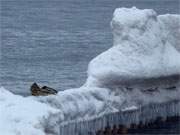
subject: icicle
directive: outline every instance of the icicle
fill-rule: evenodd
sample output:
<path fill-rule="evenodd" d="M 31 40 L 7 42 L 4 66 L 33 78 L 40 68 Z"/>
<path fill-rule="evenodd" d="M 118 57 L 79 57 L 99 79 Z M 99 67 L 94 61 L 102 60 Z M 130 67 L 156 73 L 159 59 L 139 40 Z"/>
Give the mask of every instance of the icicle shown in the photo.
<path fill-rule="evenodd" d="M 109 114 L 98 116 L 92 118 L 88 118 L 80 119 L 75 121 L 71 121 L 66 123 L 60 123 L 59 128 L 59 135 L 96 135 L 96 133 L 98 130 L 102 130 L 106 128 L 104 127 L 110 126 L 112 129 L 113 125 L 116 125 L 117 126 L 121 124 L 129 127 L 131 124 L 135 124 L 137 125 L 140 121 L 144 124 L 148 122 L 150 122 L 154 120 L 158 117 L 161 117 L 165 119 L 168 116 L 179 116 L 180 112 L 180 102 L 176 101 L 172 101 L 174 102 L 155 104 L 151 104 L 147 106 L 141 107 L 139 109 L 135 110 L 128 111 L 122 112 L 116 112 Z"/>

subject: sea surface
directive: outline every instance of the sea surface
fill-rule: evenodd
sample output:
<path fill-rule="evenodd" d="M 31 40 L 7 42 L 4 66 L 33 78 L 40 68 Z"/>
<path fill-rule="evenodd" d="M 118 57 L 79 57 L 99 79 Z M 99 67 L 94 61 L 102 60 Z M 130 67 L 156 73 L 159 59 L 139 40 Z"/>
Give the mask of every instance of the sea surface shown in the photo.
<path fill-rule="evenodd" d="M 89 61 L 100 53 L 106 50 L 112 46 L 112 35 L 110 25 L 110 23 L 114 9 L 120 7 L 130 7 L 135 6 L 142 9 L 147 8 L 154 9 L 159 14 L 171 13 L 176 14 L 180 14 L 180 0 L 0 0 L 1 9 L 0 10 L 0 30 L 1 34 L 0 45 L 0 85 L 15 93 L 25 95 L 30 94 L 29 88 L 32 83 L 36 82 L 41 85 L 46 85 L 54 88 L 58 90 L 64 90 L 81 86 L 85 81 L 88 73 L 86 73 Z M 170 134 L 174 131 L 179 132 L 179 127 L 180 123 L 173 125 L 173 128 L 162 129 L 164 132 L 155 132 L 158 133 L 163 133 L 169 130 Z"/>

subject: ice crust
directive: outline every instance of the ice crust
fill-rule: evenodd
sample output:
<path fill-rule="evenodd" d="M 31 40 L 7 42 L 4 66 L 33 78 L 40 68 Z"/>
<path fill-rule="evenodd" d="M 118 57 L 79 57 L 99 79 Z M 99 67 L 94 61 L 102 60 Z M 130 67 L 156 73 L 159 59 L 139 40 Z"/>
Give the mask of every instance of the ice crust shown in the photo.
<path fill-rule="evenodd" d="M 45 135 L 44 129 L 45 131 L 44 123 L 53 115 L 57 117 L 59 115 L 59 111 L 43 103 L 38 102 L 34 100 L 17 95 L 15 95 L 8 91 L 2 87 L 0 89 L 0 134 L 3 135 Z"/>
<path fill-rule="evenodd" d="M 149 9 L 141 10 L 134 7 L 130 9 L 122 8 L 116 9 L 114 13 L 113 18 L 111 22 L 111 26 L 113 31 L 114 41 L 113 47 L 99 55 L 90 62 L 88 70 L 88 77 L 86 85 L 91 86 L 97 85 L 99 87 L 104 87 L 104 85 L 109 85 L 111 86 L 115 83 L 121 85 L 128 85 L 128 86 L 132 83 L 136 84 L 136 80 L 147 80 L 153 78 L 160 78 L 166 76 L 176 75 L 179 76 L 180 74 L 180 61 L 177 59 L 180 59 L 180 54 L 178 51 L 180 48 L 180 15 L 164 15 L 158 16 L 155 11 Z"/>
<path fill-rule="evenodd" d="M 136 88 L 132 90 L 125 88 L 118 89 L 114 90 L 106 88 L 86 87 L 82 87 L 78 89 L 73 89 L 63 92 L 59 92 L 57 96 L 52 96 L 36 98 L 34 99 L 47 104 L 59 110 L 64 119 L 58 120 L 59 121 L 58 125 L 57 123 L 51 127 L 56 127 L 56 134 L 65 135 L 80 135 L 78 134 L 86 135 L 89 133 L 95 135 L 95 132 L 100 129 L 104 129 L 108 125 L 113 126 L 113 124 L 123 124 L 129 126 L 129 124 L 134 123 L 138 124 L 141 120 L 144 124 L 145 123 L 156 118 L 160 116 L 164 118 L 168 116 L 180 115 L 180 106 L 179 102 L 180 96 L 180 89 L 179 91 L 180 86 L 177 86 L 177 88 L 173 90 L 166 89 L 162 88 L 158 88 L 155 92 L 151 92 L 145 89 L 146 90 Z"/>
<path fill-rule="evenodd" d="M 114 40 L 113 47 L 99 55 L 89 63 L 88 72 L 88 77 L 86 82 L 83 86 L 79 88 L 62 91 L 56 95 L 41 97 L 26 97 L 26 98 L 13 94 L 0 87 L 0 131 L 3 135 L 26 134 L 32 135 L 36 134 L 41 135 L 86 135 L 90 134 L 94 135 L 97 130 L 105 128 L 108 125 L 112 126 L 115 124 L 123 124 L 128 126 L 132 123 L 147 122 L 154 119 L 159 116 L 164 117 L 178 115 L 180 115 L 180 43 L 180 15 L 157 15 L 156 12 L 150 9 L 140 10 L 134 7 L 129 9 L 125 8 L 120 8 L 115 10 L 111 24 L 113 32 Z"/>

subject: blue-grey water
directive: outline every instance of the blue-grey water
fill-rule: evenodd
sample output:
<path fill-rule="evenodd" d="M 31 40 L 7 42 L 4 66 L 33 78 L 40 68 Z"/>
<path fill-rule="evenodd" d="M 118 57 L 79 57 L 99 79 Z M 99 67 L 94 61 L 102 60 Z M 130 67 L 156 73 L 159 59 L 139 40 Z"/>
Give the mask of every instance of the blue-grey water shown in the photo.
<path fill-rule="evenodd" d="M 110 23 L 114 9 L 118 7 L 130 7 L 135 6 L 139 8 L 152 8 L 159 14 L 171 13 L 180 14 L 180 5 L 179 0 L 0 0 L 1 8 L 1 23 L 0 27 L 1 37 L 0 48 L 1 52 L 0 67 L 0 84 L 15 93 L 28 94 L 30 85 L 34 82 L 36 82 L 42 85 L 47 85 L 59 90 L 63 90 L 81 86 L 84 82 L 86 78 L 86 72 L 89 61 L 100 53 L 112 46 L 112 35 L 110 27 Z M 172 128 L 166 130 L 171 131 L 178 130 L 180 122 Z"/>

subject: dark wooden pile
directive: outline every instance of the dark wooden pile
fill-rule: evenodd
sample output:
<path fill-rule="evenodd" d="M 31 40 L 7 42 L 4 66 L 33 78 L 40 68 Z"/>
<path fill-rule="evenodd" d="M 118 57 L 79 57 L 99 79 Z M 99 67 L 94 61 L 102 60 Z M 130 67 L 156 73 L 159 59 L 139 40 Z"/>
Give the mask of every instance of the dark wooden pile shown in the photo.
<path fill-rule="evenodd" d="M 156 132 L 158 130 L 163 128 L 167 128 L 167 127 L 172 125 L 176 122 L 179 122 L 180 121 L 180 117 L 179 116 L 175 116 L 173 117 L 168 117 L 165 119 L 160 118 L 162 117 L 158 117 L 156 120 L 146 124 L 143 124 L 141 121 L 138 125 L 134 124 L 131 124 L 130 127 L 127 127 L 123 125 L 115 125 L 112 127 L 108 126 L 104 129 L 103 130 L 99 130 L 96 134 L 97 135 L 115 135 L 132 134 L 137 134 L 135 135 L 142 134 L 157 134 L 152 132 L 154 131 Z M 179 133 L 180 135 L 180 130 Z M 165 132 L 164 134 L 166 134 Z"/>

